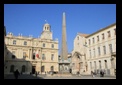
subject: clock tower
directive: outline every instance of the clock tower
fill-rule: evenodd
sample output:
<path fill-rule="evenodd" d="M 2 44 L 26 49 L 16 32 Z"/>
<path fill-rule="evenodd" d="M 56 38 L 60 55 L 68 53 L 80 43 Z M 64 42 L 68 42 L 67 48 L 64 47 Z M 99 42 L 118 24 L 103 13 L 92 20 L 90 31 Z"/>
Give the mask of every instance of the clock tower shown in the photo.
<path fill-rule="evenodd" d="M 52 35 L 51 28 L 50 24 L 46 23 L 47 24 L 44 24 L 43 28 L 43 32 L 41 34 L 41 39 L 51 39 L 52 41 Z"/>

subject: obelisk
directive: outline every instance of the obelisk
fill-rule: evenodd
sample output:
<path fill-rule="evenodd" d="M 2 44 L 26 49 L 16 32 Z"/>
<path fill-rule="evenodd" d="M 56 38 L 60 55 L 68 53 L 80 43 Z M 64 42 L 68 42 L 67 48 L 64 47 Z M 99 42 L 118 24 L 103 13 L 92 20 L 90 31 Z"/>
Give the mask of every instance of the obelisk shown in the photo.
<path fill-rule="evenodd" d="M 62 43 L 61 50 L 61 56 L 63 61 L 66 60 L 67 60 L 68 53 L 67 52 L 67 47 L 66 34 L 66 21 L 65 12 L 63 12 L 62 27 L 62 41 L 61 45 Z"/>

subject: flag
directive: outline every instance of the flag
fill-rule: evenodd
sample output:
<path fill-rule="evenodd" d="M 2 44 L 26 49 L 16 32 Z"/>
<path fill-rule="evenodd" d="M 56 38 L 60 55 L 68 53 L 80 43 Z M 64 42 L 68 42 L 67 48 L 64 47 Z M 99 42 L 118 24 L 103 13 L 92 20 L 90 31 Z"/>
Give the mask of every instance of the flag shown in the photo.
<path fill-rule="evenodd" d="M 36 53 L 36 57 L 39 58 L 39 54 L 37 49 Z"/>

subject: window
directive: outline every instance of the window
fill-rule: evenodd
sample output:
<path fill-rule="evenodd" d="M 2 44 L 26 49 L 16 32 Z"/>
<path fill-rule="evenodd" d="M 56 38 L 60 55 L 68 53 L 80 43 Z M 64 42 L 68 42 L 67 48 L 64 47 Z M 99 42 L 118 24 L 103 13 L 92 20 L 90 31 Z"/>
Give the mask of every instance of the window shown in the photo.
<path fill-rule="evenodd" d="M 105 69 L 107 69 L 107 60 L 103 61 L 105 62 Z"/>
<path fill-rule="evenodd" d="M 54 48 L 54 44 L 52 44 L 52 48 Z"/>
<path fill-rule="evenodd" d="M 100 52 L 100 47 L 98 47 L 98 55 L 102 54 Z"/>
<path fill-rule="evenodd" d="M 91 42 L 90 43 L 90 38 L 89 41 L 89 46 Z"/>
<path fill-rule="evenodd" d="M 41 72 L 45 72 L 45 66 L 41 66 Z"/>
<path fill-rule="evenodd" d="M 53 71 L 54 71 L 54 66 L 51 66 L 50 70 Z"/>
<path fill-rule="evenodd" d="M 110 32 L 109 30 L 108 33 L 108 37 L 111 37 Z"/>
<path fill-rule="evenodd" d="M 45 58 L 45 54 L 42 54 L 42 60 L 43 60 L 47 59 Z"/>
<path fill-rule="evenodd" d="M 33 53 L 33 59 L 35 59 L 35 53 Z"/>
<path fill-rule="evenodd" d="M 43 43 L 43 47 L 45 47 L 45 43 Z"/>
<path fill-rule="evenodd" d="M 91 59 L 91 50 L 89 50 L 90 56 Z"/>
<path fill-rule="evenodd" d="M 78 35 L 77 40 L 79 40 L 79 36 Z"/>
<path fill-rule="evenodd" d="M 12 51 L 12 59 L 15 59 L 15 51 Z"/>
<path fill-rule="evenodd" d="M 94 38 L 92 38 L 93 40 L 93 44 L 94 42 Z"/>
<path fill-rule="evenodd" d="M 11 65 L 10 70 L 10 72 L 14 72 L 14 65 Z"/>
<path fill-rule="evenodd" d="M 102 35 L 102 39 L 104 39 L 104 32 Z"/>
<path fill-rule="evenodd" d="M 101 69 L 101 61 L 99 61 L 99 69 Z"/>
<path fill-rule="evenodd" d="M 115 36 L 116 34 L 116 28 L 114 30 L 115 32 Z"/>
<path fill-rule="evenodd" d="M 104 54 L 106 54 L 106 48 L 107 47 L 103 46 Z"/>
<path fill-rule="evenodd" d="M 28 42 L 24 41 L 24 45 L 27 45 L 27 43 Z"/>
<path fill-rule="evenodd" d="M 94 58 L 95 56 L 95 49 L 93 49 L 94 53 Z"/>
<path fill-rule="evenodd" d="M 25 60 L 26 56 L 26 52 L 23 52 L 23 57 Z"/>
<path fill-rule="evenodd" d="M 16 45 L 16 40 L 13 40 L 13 44 Z"/>
<path fill-rule="evenodd" d="M 97 41 L 99 41 L 99 36 L 97 36 Z"/>
<path fill-rule="evenodd" d="M 109 44 L 109 48 L 111 54 L 112 52 L 112 44 Z"/>
<path fill-rule="evenodd" d="M 96 61 L 94 61 L 94 67 L 96 70 Z"/>
<path fill-rule="evenodd" d="M 26 68 L 24 64 L 22 67 L 22 72 L 25 72 L 25 68 Z"/>
<path fill-rule="evenodd" d="M 55 59 L 54 58 L 54 54 L 51 55 L 51 60 Z"/>
<path fill-rule="evenodd" d="M 92 70 L 92 62 L 90 62 L 90 67 Z"/>

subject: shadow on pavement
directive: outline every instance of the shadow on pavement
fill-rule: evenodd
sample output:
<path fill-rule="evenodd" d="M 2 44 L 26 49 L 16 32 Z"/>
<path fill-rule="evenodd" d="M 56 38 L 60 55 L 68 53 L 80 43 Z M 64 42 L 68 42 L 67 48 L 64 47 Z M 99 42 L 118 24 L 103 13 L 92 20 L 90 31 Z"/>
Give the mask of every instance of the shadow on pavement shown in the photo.
<path fill-rule="evenodd" d="M 34 75 L 25 74 L 21 75 L 17 78 L 20 79 L 43 79 L 45 78 L 39 77 L 37 75 L 37 77 Z M 6 75 L 7 76 L 3 79 L 15 79 L 14 76 L 15 75 L 10 74 Z"/>

